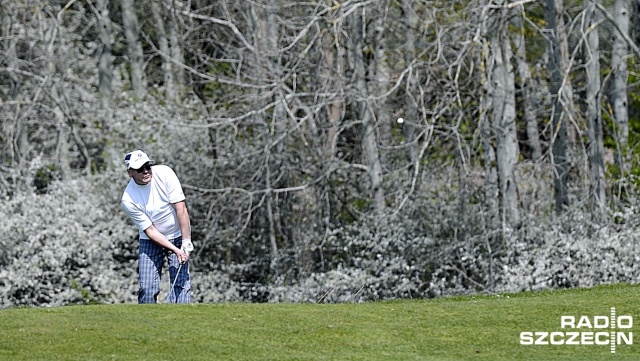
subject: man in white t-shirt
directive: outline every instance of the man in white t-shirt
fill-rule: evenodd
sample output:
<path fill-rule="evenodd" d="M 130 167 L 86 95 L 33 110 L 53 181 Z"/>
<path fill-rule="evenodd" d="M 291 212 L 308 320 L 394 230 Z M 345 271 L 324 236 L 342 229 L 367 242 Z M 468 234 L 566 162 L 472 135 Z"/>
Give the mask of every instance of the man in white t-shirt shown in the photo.
<path fill-rule="evenodd" d="M 190 276 L 188 268 L 189 253 L 192 249 L 190 221 L 181 184 L 175 173 L 170 167 L 163 165 L 152 165 L 153 161 L 142 150 L 136 150 L 125 155 L 125 162 L 130 180 L 122 197 L 122 206 L 129 217 L 138 228 L 140 241 L 139 256 L 139 275 L 140 287 L 138 295 L 138 303 L 156 303 L 160 288 L 160 280 L 164 258 L 168 256 L 170 279 L 174 284 L 168 299 L 172 303 L 190 303 Z"/>

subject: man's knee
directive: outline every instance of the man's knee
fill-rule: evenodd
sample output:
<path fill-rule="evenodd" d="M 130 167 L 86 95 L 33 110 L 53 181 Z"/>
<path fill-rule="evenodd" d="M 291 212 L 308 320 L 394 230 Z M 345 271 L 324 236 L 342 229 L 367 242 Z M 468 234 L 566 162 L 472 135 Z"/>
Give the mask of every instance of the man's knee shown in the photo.
<path fill-rule="evenodd" d="M 157 299 L 159 292 L 159 288 L 157 287 L 147 287 L 141 286 L 138 293 L 138 303 L 143 304 L 153 303 L 157 303 Z"/>

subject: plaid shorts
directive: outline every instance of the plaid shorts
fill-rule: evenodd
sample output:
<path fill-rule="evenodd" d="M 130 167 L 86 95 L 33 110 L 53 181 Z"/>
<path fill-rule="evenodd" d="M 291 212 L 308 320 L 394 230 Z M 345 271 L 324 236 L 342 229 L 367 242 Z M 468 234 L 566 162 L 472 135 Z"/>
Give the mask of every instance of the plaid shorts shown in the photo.
<path fill-rule="evenodd" d="M 175 286 L 169 291 L 171 292 L 168 299 L 169 303 L 191 303 L 190 288 L 189 260 L 180 269 L 176 254 L 148 239 L 140 239 L 139 256 L 139 278 L 140 286 L 138 294 L 138 303 L 156 303 L 158 295 L 160 292 L 160 285 L 162 270 L 165 258 L 167 258 L 169 266 L 170 286 L 175 282 Z M 182 237 L 168 240 L 180 249 L 182 243 Z M 179 267 L 180 272 L 176 280 L 176 274 Z"/>

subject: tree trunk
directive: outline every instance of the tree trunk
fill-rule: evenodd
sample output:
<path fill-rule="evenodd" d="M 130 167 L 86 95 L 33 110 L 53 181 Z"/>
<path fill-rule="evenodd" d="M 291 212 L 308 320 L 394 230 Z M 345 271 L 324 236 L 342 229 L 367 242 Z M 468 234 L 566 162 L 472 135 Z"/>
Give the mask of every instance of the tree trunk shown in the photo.
<path fill-rule="evenodd" d="M 545 0 L 545 18 L 547 22 L 548 50 L 549 55 L 550 91 L 553 106 L 551 112 L 552 151 L 551 160 L 555 170 L 554 179 L 555 201 L 555 208 L 558 213 L 562 212 L 569 204 L 568 195 L 568 180 L 569 164 L 567 154 L 567 139 L 565 98 L 563 82 L 563 73 L 564 55 L 562 50 L 560 37 L 564 34 L 564 23 L 562 19 L 562 0 Z"/>
<path fill-rule="evenodd" d="M 408 143 L 407 155 L 411 164 L 415 166 L 418 156 L 418 146 L 414 140 L 416 129 L 414 124 L 419 124 L 418 117 L 418 102 L 414 94 L 417 94 L 417 87 L 418 75 L 413 70 L 408 73 L 406 91 L 404 94 L 405 112 L 404 117 L 409 121 L 404 123 L 402 128 L 405 141 Z M 412 7 L 413 0 L 403 0 L 402 5 L 404 16 L 406 35 L 404 56 L 405 66 L 409 66 L 416 56 L 416 36 L 414 30 L 418 23 L 417 15 Z"/>
<path fill-rule="evenodd" d="M 8 118 L 2 122 L 2 132 L 0 135 L 5 143 L 3 149 L 2 160 L 7 160 L 9 165 L 13 166 L 21 160 L 21 154 L 26 154 L 28 146 L 28 140 L 27 136 L 28 132 L 27 126 L 21 120 L 20 114 L 22 95 L 20 91 L 20 86 L 21 82 L 14 72 L 8 72 L 8 76 L 5 80 L 9 89 L 8 94 L 15 104 L 11 106 L 12 112 L 8 111 L 10 105 L 3 105 L 4 116 Z M 4 54 L 4 61 L 10 69 L 18 69 L 18 57 L 16 49 L 18 38 L 14 33 L 12 24 L 14 19 L 11 15 L 10 10 L 1 6 L 2 13 L 0 33 L 0 40 Z M 20 146 L 24 143 L 24 148 Z M 14 113 L 10 116 L 9 117 L 9 113 Z"/>
<path fill-rule="evenodd" d="M 585 11 L 585 19 L 583 31 L 586 37 L 583 53 L 585 66 L 586 84 L 585 98 L 586 108 L 586 116 L 588 127 L 588 137 L 589 145 L 588 149 L 589 163 L 589 173 L 590 187 L 589 192 L 590 208 L 593 221 L 598 224 L 602 222 L 606 216 L 606 188 L 604 170 L 604 160 L 603 129 L 599 93 L 601 89 L 599 35 L 596 14 L 596 0 L 585 0 L 583 4 Z"/>
<path fill-rule="evenodd" d="M 493 67 L 493 60 L 489 52 L 489 47 L 487 43 L 483 41 L 479 57 L 480 79 L 480 84 L 483 90 L 480 97 L 479 124 L 481 132 L 482 153 L 482 158 L 484 165 L 484 199 L 485 225 L 487 233 L 491 233 L 499 228 L 500 223 L 499 208 L 499 201 L 498 176 L 496 166 L 496 156 L 493 141 L 495 138 L 488 115 L 488 111 L 492 108 L 492 89 L 487 74 Z M 496 250 L 498 245 L 494 242 L 497 237 L 491 237 L 490 245 Z"/>
<path fill-rule="evenodd" d="M 385 28 L 387 20 L 386 12 L 387 1 L 378 1 L 374 12 L 375 20 L 373 21 L 374 43 L 375 50 L 374 57 L 375 57 L 372 68 L 372 78 L 375 79 L 375 94 L 377 98 L 375 102 L 375 110 L 374 127 L 377 131 L 377 140 L 384 146 L 390 145 L 391 141 L 391 121 L 386 98 L 382 95 L 388 90 L 390 73 L 387 56 L 388 48 L 385 43 Z"/>
<path fill-rule="evenodd" d="M 47 85 L 49 88 L 49 96 L 52 101 L 52 111 L 54 115 L 57 134 L 57 142 L 55 156 L 63 179 L 67 179 L 71 174 L 71 162 L 69 156 L 69 146 L 68 141 L 70 134 L 65 113 L 61 107 L 62 103 L 58 89 L 58 84 L 54 81 L 50 81 Z M 49 26 L 44 35 L 44 41 L 46 45 L 46 55 L 47 57 L 46 66 L 49 77 L 53 78 L 58 72 L 56 61 L 58 57 L 55 51 L 56 48 L 64 48 L 59 44 L 64 41 L 64 37 L 59 34 L 62 22 L 61 15 L 56 19 L 49 19 L 45 20 Z"/>
<path fill-rule="evenodd" d="M 113 88 L 112 84 L 113 78 L 113 58 L 111 48 L 111 23 L 109 15 L 108 0 L 97 0 L 98 22 L 100 45 L 98 67 L 99 83 L 98 88 L 100 96 L 101 95 L 104 107 L 108 108 L 112 98 L 113 92 Z"/>
<path fill-rule="evenodd" d="M 502 10 L 497 16 L 494 28 L 490 30 L 491 38 L 491 50 L 494 60 L 492 72 L 493 96 L 493 113 L 494 129 L 496 136 L 496 154 L 501 201 L 503 223 L 512 227 L 518 227 L 520 223 L 515 168 L 518 157 L 518 150 L 517 129 L 515 121 L 515 82 L 513 68 L 511 64 L 512 54 L 511 44 L 507 31 L 506 10 Z"/>
<path fill-rule="evenodd" d="M 277 59 L 276 52 L 278 45 L 278 35 L 276 19 L 273 10 L 273 0 L 264 0 L 251 5 L 251 22 L 255 36 L 253 40 L 254 48 L 258 50 L 255 61 L 256 78 L 260 86 L 270 83 L 272 79 L 280 79 L 279 68 L 277 60 L 272 63 L 272 59 Z M 273 88 L 270 93 L 262 94 L 261 89 L 256 92 L 259 108 L 265 107 L 265 102 L 275 101 L 275 105 L 270 119 L 265 118 L 268 127 L 264 130 L 268 133 L 265 138 L 265 188 L 270 189 L 276 187 L 272 182 L 272 177 L 279 178 L 271 173 L 280 169 L 278 156 L 284 153 L 282 141 L 274 142 L 284 132 L 283 127 L 286 120 L 280 88 Z M 271 257 L 271 270 L 275 272 L 278 259 L 277 226 L 278 219 L 274 216 L 274 210 L 278 205 L 272 192 L 266 192 L 266 207 L 268 227 L 268 235 Z"/>
<path fill-rule="evenodd" d="M 171 1 L 171 13 L 168 18 L 169 36 L 170 44 L 171 58 L 180 64 L 185 64 L 183 53 L 183 43 L 179 26 L 177 20 L 175 5 L 175 1 Z M 178 97 L 185 90 L 185 70 L 179 66 L 172 66 L 177 93 Z"/>
<path fill-rule="evenodd" d="M 531 150 L 531 158 L 535 161 L 540 160 L 542 156 L 542 150 L 536 112 L 534 106 L 532 76 L 526 57 L 526 46 L 525 42 L 524 29 L 521 16 L 523 10 L 519 13 L 514 13 L 512 19 L 514 27 L 519 31 L 514 32 L 513 37 L 516 54 L 515 58 L 519 77 L 519 86 L 520 86 L 524 117 L 528 144 Z"/>
<path fill-rule="evenodd" d="M 133 0 L 121 0 L 121 8 L 124 31 L 127 43 L 127 54 L 129 59 L 130 71 L 130 76 L 131 86 L 134 94 L 138 99 L 142 99 L 146 92 L 144 69 L 144 63 L 142 47 L 138 39 L 139 29 L 139 25 L 133 2 Z"/>
<path fill-rule="evenodd" d="M 165 23 L 163 14 L 161 12 L 161 8 L 156 1 L 152 1 L 150 5 L 155 27 L 157 40 L 160 52 L 162 53 L 162 63 L 161 67 L 164 78 L 164 89 L 166 98 L 173 101 L 177 100 L 177 94 L 173 71 L 173 65 L 170 59 L 167 59 L 167 57 L 171 58 L 171 52 L 164 24 Z"/>
<path fill-rule="evenodd" d="M 356 112 L 359 120 L 361 120 L 363 125 L 362 146 L 370 180 L 370 187 L 374 210 L 377 214 L 381 214 L 385 207 L 382 172 L 381 162 L 380 160 L 374 123 L 375 121 L 372 112 L 369 96 L 370 96 L 366 80 L 366 66 L 363 53 L 365 32 L 363 29 L 363 14 L 356 11 L 349 16 L 350 24 L 349 32 L 350 38 L 350 45 L 355 75 L 355 84 L 357 95 L 357 107 Z"/>
<path fill-rule="evenodd" d="M 327 120 L 325 139 L 322 152 L 326 164 L 330 164 L 335 158 L 337 151 L 337 143 L 340 130 L 340 125 L 344 118 L 345 110 L 345 94 L 344 83 L 346 48 L 343 42 L 341 42 L 341 33 L 343 29 L 339 28 L 342 21 L 330 21 L 333 19 L 327 19 L 327 27 L 322 36 L 321 43 L 321 68 L 320 72 L 321 76 L 321 93 L 326 94 L 325 100 L 327 103 L 325 116 Z M 334 4 L 333 0 L 325 0 L 326 6 L 331 6 Z"/>
<path fill-rule="evenodd" d="M 613 31 L 611 68 L 612 66 L 612 82 L 610 98 L 616 125 L 616 133 L 617 147 L 615 155 L 615 160 L 620 172 L 620 177 L 624 178 L 628 172 L 625 154 L 627 153 L 629 132 L 628 120 L 627 97 L 628 66 L 627 68 L 628 45 L 624 35 L 628 35 L 629 29 L 629 16 L 628 1 L 624 0 L 615 0 L 614 5 L 614 17 L 617 25 Z"/>
<path fill-rule="evenodd" d="M 321 53 L 321 68 L 320 72 L 322 85 L 321 93 L 329 94 L 326 100 L 328 103 L 326 107 L 327 131 L 322 153 L 326 162 L 330 162 L 335 158 L 337 150 L 337 140 L 340 122 L 342 121 L 344 110 L 344 93 L 342 75 L 344 71 L 344 63 L 341 52 L 343 53 L 342 46 L 339 42 L 339 32 L 335 31 L 335 27 L 333 25 L 330 30 L 325 31 L 322 37 L 321 44 L 322 48 Z"/>

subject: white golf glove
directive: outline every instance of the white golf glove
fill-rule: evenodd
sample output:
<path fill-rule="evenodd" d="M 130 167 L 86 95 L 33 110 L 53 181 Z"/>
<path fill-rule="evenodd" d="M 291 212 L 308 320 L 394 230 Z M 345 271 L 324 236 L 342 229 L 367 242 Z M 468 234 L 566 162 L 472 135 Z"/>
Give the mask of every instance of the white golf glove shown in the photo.
<path fill-rule="evenodd" d="M 183 239 L 182 242 L 181 250 L 188 255 L 194 250 L 194 247 L 192 242 L 191 239 Z"/>

